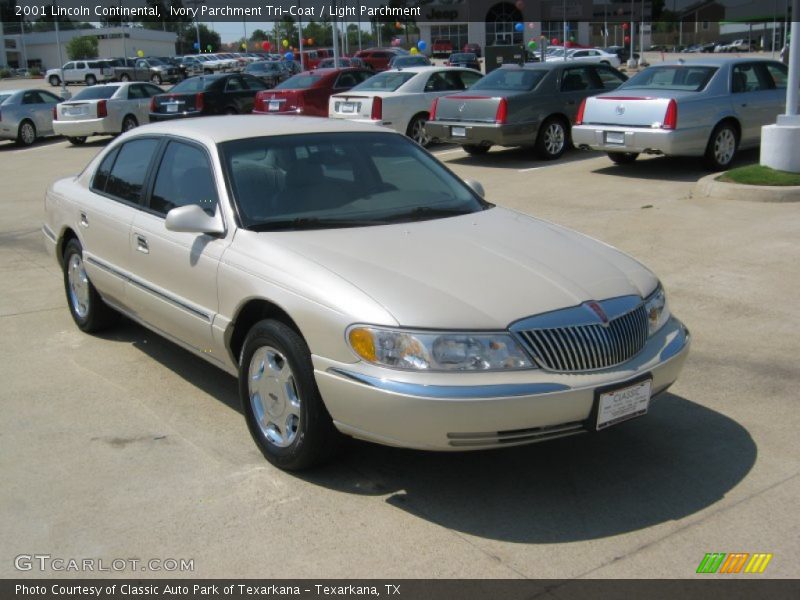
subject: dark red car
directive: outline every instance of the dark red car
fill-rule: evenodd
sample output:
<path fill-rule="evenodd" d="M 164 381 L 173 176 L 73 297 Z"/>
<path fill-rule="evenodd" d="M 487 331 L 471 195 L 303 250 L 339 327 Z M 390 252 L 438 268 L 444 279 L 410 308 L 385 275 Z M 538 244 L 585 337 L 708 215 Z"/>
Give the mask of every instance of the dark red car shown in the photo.
<path fill-rule="evenodd" d="M 387 70 L 391 59 L 396 56 L 403 53 L 394 48 L 369 48 L 356 52 L 354 56 L 360 59 L 370 68 L 377 72 Z"/>
<path fill-rule="evenodd" d="M 302 72 L 290 78 L 271 90 L 261 92 L 256 95 L 253 112 L 259 114 L 300 114 L 308 116 L 328 117 L 328 102 L 331 95 L 346 91 L 372 76 L 372 71 L 359 68 L 350 68 L 334 69 L 330 68 Z"/>

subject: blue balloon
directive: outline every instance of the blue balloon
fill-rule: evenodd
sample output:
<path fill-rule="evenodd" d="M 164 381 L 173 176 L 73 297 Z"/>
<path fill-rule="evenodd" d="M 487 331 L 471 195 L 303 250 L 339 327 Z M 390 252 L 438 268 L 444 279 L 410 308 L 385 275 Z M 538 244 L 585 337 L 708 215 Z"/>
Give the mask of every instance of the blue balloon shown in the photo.
<path fill-rule="evenodd" d="M 196 51 L 197 50 L 201 47 L 200 46 L 198 42 L 194 42 L 193 47 Z"/>
<path fill-rule="evenodd" d="M 294 60 L 294 54 L 291 52 L 286 52 L 284 56 L 284 57 L 287 61 L 291 61 Z"/>
<path fill-rule="evenodd" d="M 518 32 L 522 32 L 524 29 L 524 24 L 522 23 L 516 23 L 515 26 L 515 31 Z"/>
<path fill-rule="evenodd" d="M 426 49 L 427 45 L 425 41 L 424 40 L 420 40 L 417 45 L 417 47 L 420 51 L 424 51 Z"/>

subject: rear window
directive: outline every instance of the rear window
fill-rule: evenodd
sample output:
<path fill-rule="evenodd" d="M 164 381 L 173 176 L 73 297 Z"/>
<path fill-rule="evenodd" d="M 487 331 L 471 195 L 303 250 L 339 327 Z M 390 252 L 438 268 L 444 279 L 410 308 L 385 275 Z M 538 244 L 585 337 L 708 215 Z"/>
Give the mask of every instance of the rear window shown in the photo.
<path fill-rule="evenodd" d="M 107 85 L 103 86 L 94 86 L 86 88 L 74 95 L 71 100 L 83 100 L 106 99 L 110 99 L 119 88 L 117 85 Z"/>
<path fill-rule="evenodd" d="M 219 77 L 213 77 L 199 76 L 184 80 L 170 89 L 170 93 L 191 93 L 204 91 L 210 88 L 213 84 L 219 80 Z"/>
<path fill-rule="evenodd" d="M 322 76 L 310 74 L 298 74 L 288 79 L 277 86 L 273 89 L 306 89 L 312 87 L 323 78 Z"/>
<path fill-rule="evenodd" d="M 449 59 L 451 62 L 456 61 L 475 61 L 477 58 L 475 54 L 464 53 L 452 54 Z"/>
<path fill-rule="evenodd" d="M 380 73 L 370 78 L 364 82 L 352 88 L 352 91 L 394 91 L 396 90 L 416 75 L 416 73 L 410 72 L 395 72 L 393 71 Z"/>
<path fill-rule="evenodd" d="M 471 90 L 497 90 L 520 91 L 531 91 L 543 79 L 546 71 L 542 70 L 518 69 L 504 69 L 500 68 L 493 71 L 484 77 L 472 86 Z"/>
<path fill-rule="evenodd" d="M 0 104 L 3 104 L 7 99 L 11 97 L 12 94 L 0 94 Z"/>
<path fill-rule="evenodd" d="M 619 88 L 632 88 L 662 90 L 700 91 L 705 88 L 712 77 L 717 71 L 717 67 L 703 66 L 674 66 L 652 67 L 648 68 L 634 76 Z"/>

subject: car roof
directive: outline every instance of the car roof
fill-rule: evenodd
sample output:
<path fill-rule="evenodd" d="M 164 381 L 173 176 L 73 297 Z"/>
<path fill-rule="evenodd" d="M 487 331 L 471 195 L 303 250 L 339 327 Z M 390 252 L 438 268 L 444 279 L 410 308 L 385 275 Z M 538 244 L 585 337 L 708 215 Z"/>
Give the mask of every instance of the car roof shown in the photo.
<path fill-rule="evenodd" d="M 233 140 L 294 134 L 369 132 L 383 131 L 387 133 L 395 133 L 390 129 L 377 128 L 373 125 L 344 119 L 322 119 L 314 117 L 272 115 L 268 117 L 262 117 L 251 115 L 227 115 L 198 118 L 184 119 L 154 123 L 137 127 L 132 134 L 137 136 L 157 133 L 163 135 L 170 135 L 197 140 L 212 145 Z"/>
<path fill-rule="evenodd" d="M 780 64 L 780 61 L 762 57 L 733 57 L 711 56 L 707 58 L 695 59 L 679 59 L 651 65 L 652 67 L 661 66 L 701 66 L 718 67 L 730 64 L 738 63 L 761 62 L 770 62 Z"/>

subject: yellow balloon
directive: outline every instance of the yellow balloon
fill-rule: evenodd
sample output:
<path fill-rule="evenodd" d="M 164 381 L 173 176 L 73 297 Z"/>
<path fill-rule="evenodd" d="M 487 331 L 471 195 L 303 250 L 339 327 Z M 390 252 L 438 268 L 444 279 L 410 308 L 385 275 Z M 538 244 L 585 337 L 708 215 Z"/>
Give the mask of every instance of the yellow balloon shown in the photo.
<path fill-rule="evenodd" d="M 410 52 L 413 56 L 414 55 L 418 54 L 419 51 L 418 50 L 416 47 L 412 47 L 410 50 Z"/>
<path fill-rule="evenodd" d="M 241 46 L 242 49 L 245 50 L 247 49 L 247 47 L 246 43 L 242 43 Z"/>
<path fill-rule="evenodd" d="M 289 46 L 289 44 L 288 40 L 284 39 L 282 42 L 283 47 L 285 48 Z"/>
<path fill-rule="evenodd" d="M 138 50 L 137 52 L 137 56 L 141 58 L 142 56 L 143 58 L 145 54 L 143 50 Z"/>

